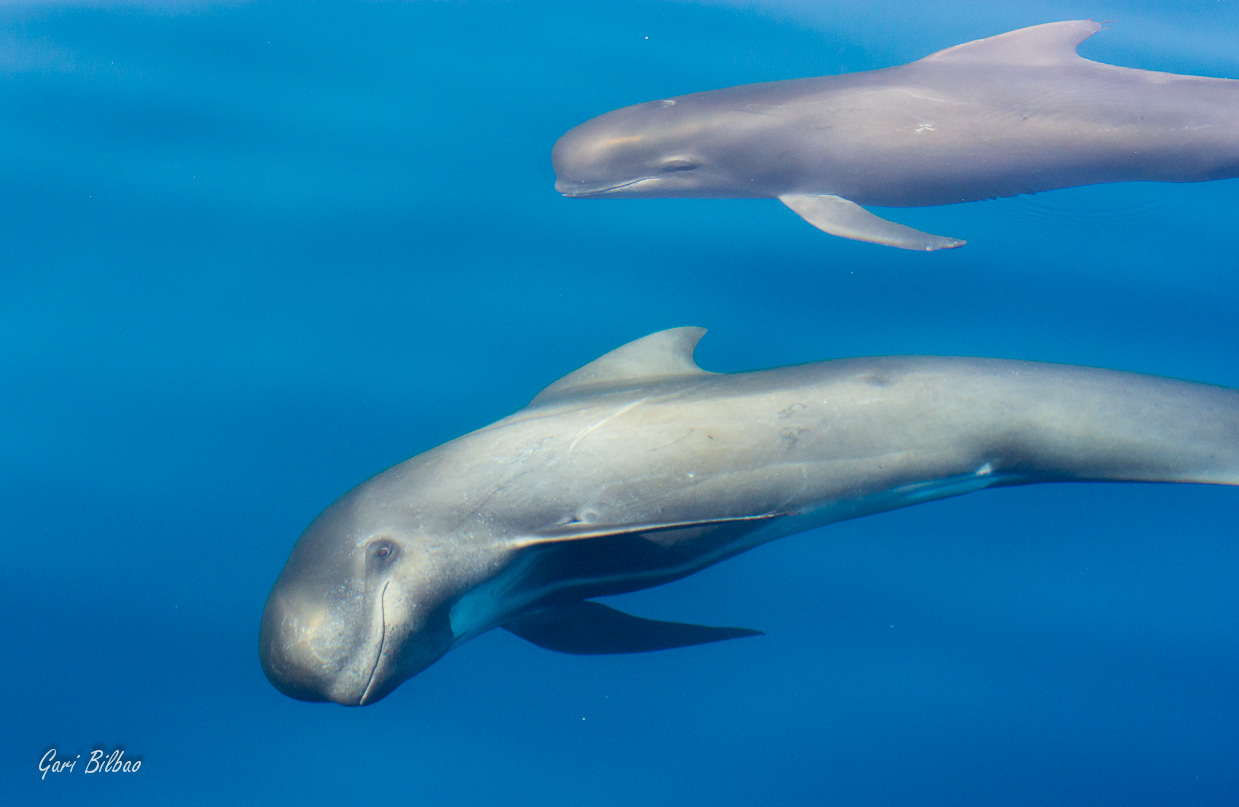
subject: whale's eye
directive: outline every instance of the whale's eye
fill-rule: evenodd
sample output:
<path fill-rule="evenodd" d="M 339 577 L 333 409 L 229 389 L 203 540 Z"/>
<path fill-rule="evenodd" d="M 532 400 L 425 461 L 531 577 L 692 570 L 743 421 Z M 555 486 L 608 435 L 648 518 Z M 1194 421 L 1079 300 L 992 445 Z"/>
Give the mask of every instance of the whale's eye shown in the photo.
<path fill-rule="evenodd" d="M 396 556 L 398 549 L 397 545 L 388 539 L 376 539 L 370 543 L 367 549 L 367 553 L 371 562 L 381 565 L 388 563 Z"/>
<path fill-rule="evenodd" d="M 699 164 L 690 160 L 682 159 L 674 159 L 662 164 L 659 169 L 663 173 L 671 173 L 689 171 L 697 169 Z"/>

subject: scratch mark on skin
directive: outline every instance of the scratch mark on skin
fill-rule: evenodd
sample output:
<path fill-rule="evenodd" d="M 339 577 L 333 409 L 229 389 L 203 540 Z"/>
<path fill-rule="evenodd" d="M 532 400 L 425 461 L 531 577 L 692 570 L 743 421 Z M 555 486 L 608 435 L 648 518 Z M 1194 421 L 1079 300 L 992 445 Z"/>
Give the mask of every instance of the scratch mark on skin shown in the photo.
<path fill-rule="evenodd" d="M 385 594 L 390 580 L 385 582 L 379 598 L 381 632 L 379 646 L 371 672 L 366 686 L 358 702 L 358 705 L 365 705 L 367 697 L 373 686 L 377 669 L 382 658 L 385 642 L 386 627 L 385 608 Z"/>
<path fill-rule="evenodd" d="M 697 430 L 690 427 L 685 434 L 667 443 L 657 446 L 652 447 L 647 451 L 650 453 L 662 451 L 675 445 L 687 439 Z"/>
<path fill-rule="evenodd" d="M 597 429 L 611 420 L 621 415 L 648 400 L 647 396 L 624 406 L 612 413 L 596 423 L 582 430 L 577 434 L 569 445 L 567 453 L 570 454 L 581 440 Z"/>
<path fill-rule="evenodd" d="M 532 472 L 535 468 L 525 468 L 521 466 L 539 453 L 550 438 L 543 437 L 526 446 L 514 463 L 514 467 L 521 469 L 491 485 L 484 493 L 477 505 L 462 515 L 455 525 L 455 530 L 459 531 L 466 522 L 476 517 L 497 493 L 512 485 L 515 481 Z M 550 468 L 558 461 L 552 456 L 543 467 Z"/>

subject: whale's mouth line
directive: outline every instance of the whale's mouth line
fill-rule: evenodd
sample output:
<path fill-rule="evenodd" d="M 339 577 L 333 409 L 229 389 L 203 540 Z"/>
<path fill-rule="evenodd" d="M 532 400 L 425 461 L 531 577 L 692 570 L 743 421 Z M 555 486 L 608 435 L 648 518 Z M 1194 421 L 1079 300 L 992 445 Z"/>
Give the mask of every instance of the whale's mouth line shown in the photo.
<path fill-rule="evenodd" d="M 560 192 L 567 197 L 574 197 L 579 198 L 604 195 L 645 183 L 655 181 L 657 177 L 643 177 L 607 187 L 581 190 L 565 190 Z"/>
<path fill-rule="evenodd" d="M 391 580 L 387 580 L 380 594 L 380 601 L 381 631 L 379 648 L 366 686 L 357 704 L 359 706 L 365 705 L 368 696 L 373 686 L 378 667 L 382 657 L 385 641 L 385 630 L 386 626 L 385 613 L 385 593 Z"/>

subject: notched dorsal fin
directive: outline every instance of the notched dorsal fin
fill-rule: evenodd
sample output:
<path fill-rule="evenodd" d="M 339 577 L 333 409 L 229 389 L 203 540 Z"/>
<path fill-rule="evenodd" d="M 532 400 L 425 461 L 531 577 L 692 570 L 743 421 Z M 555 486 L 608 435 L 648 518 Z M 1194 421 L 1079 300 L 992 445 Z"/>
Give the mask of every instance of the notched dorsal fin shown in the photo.
<path fill-rule="evenodd" d="M 551 384 L 532 400 L 532 404 L 543 403 L 550 399 L 572 393 L 583 388 L 623 384 L 638 381 L 688 375 L 708 375 L 694 362 L 693 353 L 696 345 L 706 331 L 699 327 L 682 327 L 654 333 L 621 346 Z"/>
<path fill-rule="evenodd" d="M 1064 64 L 1080 58 L 1076 52 L 1078 45 L 1104 26 L 1090 19 L 1051 23 L 1029 27 L 958 45 L 939 51 L 924 58 L 919 62 L 946 63 L 1006 64 L 1028 66 L 1050 66 Z"/>

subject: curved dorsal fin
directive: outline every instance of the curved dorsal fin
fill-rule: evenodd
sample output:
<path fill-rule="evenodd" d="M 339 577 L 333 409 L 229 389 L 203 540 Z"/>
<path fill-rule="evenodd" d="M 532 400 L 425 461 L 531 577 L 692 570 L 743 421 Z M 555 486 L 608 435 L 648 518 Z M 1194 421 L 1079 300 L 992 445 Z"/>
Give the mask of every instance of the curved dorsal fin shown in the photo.
<path fill-rule="evenodd" d="M 706 331 L 699 327 L 681 327 L 654 333 L 626 344 L 613 350 L 546 387 L 531 403 L 536 404 L 589 387 L 609 386 L 676 376 L 708 374 L 694 362 L 693 353 L 696 345 Z"/>
<path fill-rule="evenodd" d="M 1029 66 L 1051 66 L 1065 64 L 1080 58 L 1076 52 L 1079 44 L 1102 28 L 1101 24 L 1091 20 L 1075 20 L 1037 25 L 950 47 L 923 58 L 919 62 L 944 63 L 1006 64 Z"/>

